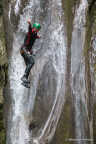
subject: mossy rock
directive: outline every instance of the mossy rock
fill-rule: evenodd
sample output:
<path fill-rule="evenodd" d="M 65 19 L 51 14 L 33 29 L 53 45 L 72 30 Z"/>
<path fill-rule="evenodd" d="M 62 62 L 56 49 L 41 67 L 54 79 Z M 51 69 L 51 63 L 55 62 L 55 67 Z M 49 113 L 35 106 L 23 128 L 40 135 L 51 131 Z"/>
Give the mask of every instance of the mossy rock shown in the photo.
<path fill-rule="evenodd" d="M 5 65 L 3 64 L 7 63 L 8 60 L 7 59 L 6 47 L 5 44 L 6 46 L 5 41 L 5 37 L 3 23 L 3 19 L 4 18 L 0 17 L 0 65 Z"/>
<path fill-rule="evenodd" d="M 0 71 L 0 87 L 3 87 L 5 83 L 5 74 L 3 69 L 1 70 Z"/>
<path fill-rule="evenodd" d="M 0 66 L 0 88 L 2 88 L 6 85 L 8 77 L 8 64 L 4 64 L 6 65 Z"/>
<path fill-rule="evenodd" d="M 1 15 L 2 15 L 3 11 L 2 0 L 0 0 L 0 144 L 4 144 L 7 142 L 5 142 L 6 140 L 5 135 L 5 131 L 3 117 L 3 93 L 2 95 L 3 91 L 3 88 L 5 85 L 7 77 L 8 70 L 7 57 L 6 49 L 5 44 L 6 46 L 5 41 L 5 37 L 3 25 L 3 19 Z"/>
<path fill-rule="evenodd" d="M 3 114 L 3 104 L 0 104 L 0 144 L 5 144 L 6 139 L 5 138 L 5 131 L 4 127 Z"/>
<path fill-rule="evenodd" d="M 3 131 L 0 131 L 0 144 L 5 144 L 6 142 L 5 134 L 5 130 L 1 130 Z"/>

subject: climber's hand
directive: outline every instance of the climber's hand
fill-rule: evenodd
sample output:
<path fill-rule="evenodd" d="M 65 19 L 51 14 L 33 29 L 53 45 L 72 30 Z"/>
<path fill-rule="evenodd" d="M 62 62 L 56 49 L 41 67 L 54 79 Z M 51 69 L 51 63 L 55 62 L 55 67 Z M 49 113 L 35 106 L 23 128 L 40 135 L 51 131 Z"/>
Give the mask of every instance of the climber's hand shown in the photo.
<path fill-rule="evenodd" d="M 31 20 L 29 18 L 27 22 L 28 22 L 29 25 L 31 22 Z"/>
<path fill-rule="evenodd" d="M 30 54 L 29 50 L 27 53 Z"/>

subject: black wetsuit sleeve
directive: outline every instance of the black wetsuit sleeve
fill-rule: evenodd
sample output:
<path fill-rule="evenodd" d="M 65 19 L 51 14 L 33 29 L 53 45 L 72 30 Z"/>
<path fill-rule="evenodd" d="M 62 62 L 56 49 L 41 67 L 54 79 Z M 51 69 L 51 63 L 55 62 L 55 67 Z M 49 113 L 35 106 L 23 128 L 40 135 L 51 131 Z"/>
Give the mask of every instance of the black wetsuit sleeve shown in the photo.
<path fill-rule="evenodd" d="M 26 42 L 28 38 L 27 33 L 24 40 L 24 45 L 26 45 Z"/>
<path fill-rule="evenodd" d="M 26 42 L 28 38 L 28 33 L 31 33 L 32 32 L 32 28 L 31 24 L 29 24 L 28 31 L 28 32 L 25 37 L 24 41 L 24 45 L 26 45 Z"/>
<path fill-rule="evenodd" d="M 28 32 L 31 32 L 32 31 L 32 27 L 30 23 L 28 29 Z"/>

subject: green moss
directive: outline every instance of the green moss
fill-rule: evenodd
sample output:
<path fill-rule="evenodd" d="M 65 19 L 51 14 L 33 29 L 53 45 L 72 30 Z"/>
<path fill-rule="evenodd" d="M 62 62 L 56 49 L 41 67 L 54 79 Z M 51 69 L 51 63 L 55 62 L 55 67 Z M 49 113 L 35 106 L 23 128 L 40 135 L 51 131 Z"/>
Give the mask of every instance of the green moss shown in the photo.
<path fill-rule="evenodd" d="M 3 64 L 7 63 L 7 56 L 6 49 L 5 44 L 6 46 L 5 41 L 5 37 L 3 25 L 3 19 L 4 18 L 0 17 L 0 65 L 5 65 Z"/>
<path fill-rule="evenodd" d="M 0 144 L 5 144 L 6 143 L 5 136 L 5 130 L 1 130 L 3 131 L 0 131 Z"/>

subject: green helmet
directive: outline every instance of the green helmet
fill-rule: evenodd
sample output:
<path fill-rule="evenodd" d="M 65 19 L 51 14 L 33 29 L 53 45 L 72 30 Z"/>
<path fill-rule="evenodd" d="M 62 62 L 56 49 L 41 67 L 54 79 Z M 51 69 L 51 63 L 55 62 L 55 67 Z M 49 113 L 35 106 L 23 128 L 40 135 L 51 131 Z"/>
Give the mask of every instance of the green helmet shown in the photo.
<path fill-rule="evenodd" d="M 36 30 L 40 30 L 41 29 L 41 25 L 38 23 L 34 23 L 32 27 L 38 29 Z"/>

